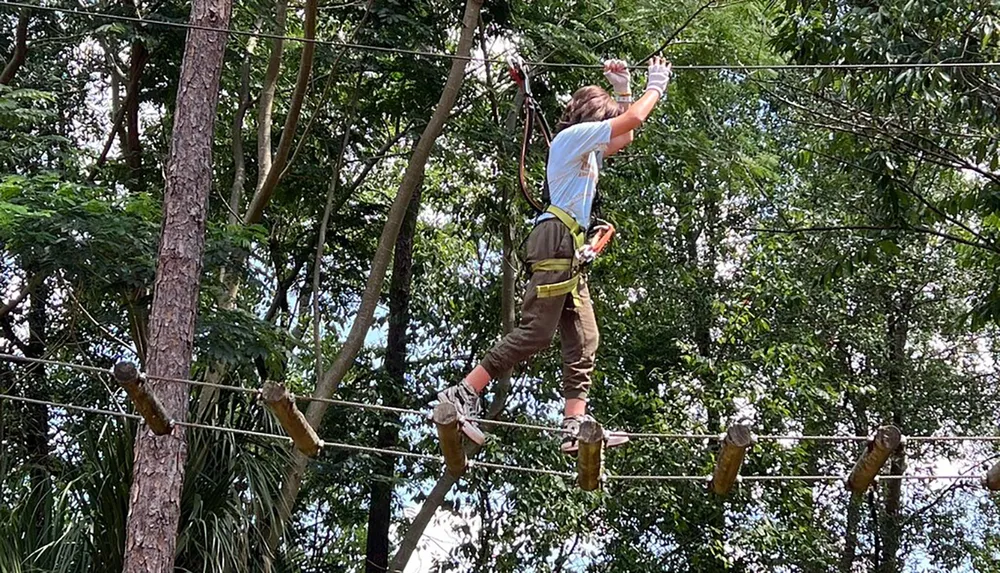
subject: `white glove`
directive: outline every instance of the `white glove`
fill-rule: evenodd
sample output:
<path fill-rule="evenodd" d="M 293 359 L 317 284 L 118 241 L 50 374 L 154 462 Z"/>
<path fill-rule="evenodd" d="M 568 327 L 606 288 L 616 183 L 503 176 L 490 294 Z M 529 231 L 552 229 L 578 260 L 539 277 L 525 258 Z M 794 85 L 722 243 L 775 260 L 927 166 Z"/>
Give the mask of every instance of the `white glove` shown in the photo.
<path fill-rule="evenodd" d="M 617 95 L 631 95 L 631 90 L 630 86 L 631 76 L 625 61 L 621 60 L 610 59 L 604 62 L 604 75 L 611 84 Z"/>
<path fill-rule="evenodd" d="M 670 78 L 672 66 L 661 57 L 652 58 L 648 67 L 648 75 L 646 91 L 656 90 L 661 98 L 665 91 Z"/>

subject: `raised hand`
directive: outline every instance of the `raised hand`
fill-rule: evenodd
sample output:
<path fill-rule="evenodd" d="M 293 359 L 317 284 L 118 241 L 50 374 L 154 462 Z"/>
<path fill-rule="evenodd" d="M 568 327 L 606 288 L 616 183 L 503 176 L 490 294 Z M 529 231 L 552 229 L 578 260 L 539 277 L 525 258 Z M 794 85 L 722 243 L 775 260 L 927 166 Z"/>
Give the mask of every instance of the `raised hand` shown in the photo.
<path fill-rule="evenodd" d="M 631 79 L 631 75 L 624 60 L 612 59 L 604 61 L 604 76 L 608 79 L 617 95 L 623 96 L 631 93 L 630 83 Z"/>
<path fill-rule="evenodd" d="M 657 92 L 662 98 L 670 79 L 672 66 L 666 59 L 660 56 L 654 56 L 649 62 L 646 91 L 653 90 Z"/>

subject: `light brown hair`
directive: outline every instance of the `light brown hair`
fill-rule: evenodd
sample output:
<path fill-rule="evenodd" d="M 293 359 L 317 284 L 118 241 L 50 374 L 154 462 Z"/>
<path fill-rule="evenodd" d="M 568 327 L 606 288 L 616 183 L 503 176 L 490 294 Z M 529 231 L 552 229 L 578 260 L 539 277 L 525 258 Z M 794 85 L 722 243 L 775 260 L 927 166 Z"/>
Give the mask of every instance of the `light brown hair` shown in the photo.
<path fill-rule="evenodd" d="M 578 123 L 607 120 L 618 116 L 621 112 L 619 106 L 603 88 L 595 85 L 589 85 L 578 89 L 572 96 L 565 108 L 556 127 L 557 132 Z"/>

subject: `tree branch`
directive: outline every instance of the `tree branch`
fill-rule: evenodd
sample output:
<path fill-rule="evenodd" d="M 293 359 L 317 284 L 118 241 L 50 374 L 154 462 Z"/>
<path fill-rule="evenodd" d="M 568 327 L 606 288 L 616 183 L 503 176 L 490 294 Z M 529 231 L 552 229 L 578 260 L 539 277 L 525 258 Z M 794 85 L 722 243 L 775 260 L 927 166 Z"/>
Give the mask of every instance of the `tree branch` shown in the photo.
<path fill-rule="evenodd" d="M 304 144 L 315 120 L 323 106 L 338 70 L 338 65 L 347 49 L 343 47 L 338 53 L 331 65 L 331 72 L 327 74 L 326 82 L 319 98 L 319 102 L 314 109 L 295 148 L 287 162 L 279 178 L 284 178 Z M 351 33 L 346 43 L 350 44 L 354 42 L 356 35 L 366 22 L 370 15 L 374 0 L 368 0 L 366 6 L 366 10 L 361 20 Z"/>
<path fill-rule="evenodd" d="M 716 4 L 716 0 L 709 0 L 690 15 L 687 20 L 672 33 L 659 47 L 637 63 L 638 64 L 644 63 L 667 48 L 675 38 L 688 27 L 701 13 Z"/>
<path fill-rule="evenodd" d="M 309 40 L 315 39 L 317 23 L 318 0 L 306 0 L 303 36 L 304 42 L 301 55 L 295 90 L 289 108 L 275 155 L 263 181 L 256 192 L 244 217 L 244 224 L 251 225 L 257 223 L 262 218 L 264 209 L 269 202 L 279 182 L 295 136 L 296 128 L 312 71 L 316 43 Z"/>
<path fill-rule="evenodd" d="M 111 128 L 100 155 L 88 174 L 88 181 L 93 181 L 99 169 L 107 162 L 107 158 L 115 138 L 123 128 L 123 123 L 130 111 L 136 109 L 135 105 L 142 71 L 149 59 L 149 53 L 145 48 L 133 47 L 132 53 L 135 60 L 130 64 L 130 75 L 126 93 L 113 119 Z M 129 147 L 138 143 L 137 126 L 134 130 L 130 128 L 126 142 Z M 134 155 L 132 149 L 122 149 L 130 158 Z"/>
<path fill-rule="evenodd" d="M 7 303 L 0 307 L 0 319 L 5 318 L 32 292 L 43 282 L 44 276 L 40 273 L 32 276 L 23 286 L 16 296 Z"/>
<path fill-rule="evenodd" d="M 0 318 L 0 325 L 6 338 L 17 347 L 20 351 L 26 355 L 30 354 L 29 350 L 29 346 L 20 339 L 13 330 L 9 317 Z"/>
<path fill-rule="evenodd" d="M 8 85 L 13 79 L 20 68 L 26 60 L 27 50 L 27 43 L 26 41 L 30 12 L 29 8 L 22 8 L 19 13 L 15 33 L 14 46 L 14 50 L 10 58 L 0 74 L 0 85 Z"/>
<path fill-rule="evenodd" d="M 280 36 L 284 36 L 287 13 L 287 0 L 277 0 L 275 7 L 275 37 L 272 42 L 272 46 L 259 98 L 257 126 L 258 126 L 257 150 L 258 162 L 258 183 L 256 187 L 260 188 L 271 168 L 271 138 L 273 106 L 278 76 L 280 72 L 283 50 L 283 40 Z"/>
<path fill-rule="evenodd" d="M 977 232 L 961 221 L 949 215 L 940 209 L 915 189 L 913 185 L 913 180 L 916 176 L 916 170 L 910 182 L 905 182 L 894 176 L 890 177 L 902 190 L 911 195 L 943 219 L 959 227 L 983 243 L 991 246 L 991 250 L 1000 249 L 993 241 Z M 833 156 L 824 152 L 808 148 L 800 148 L 801 150 L 816 154 L 825 158 L 879 177 L 885 176 L 885 174 L 851 161 L 838 157 Z"/>
<path fill-rule="evenodd" d="M 321 332 L 320 283 L 322 268 L 322 260 L 326 244 L 326 235 L 328 226 L 339 184 L 341 170 L 356 118 L 357 106 L 361 89 L 363 75 L 358 73 L 358 78 L 352 99 L 350 113 L 344 124 L 344 132 L 340 147 L 332 174 L 323 215 L 319 231 L 314 264 L 313 287 L 313 336 L 314 340 L 316 385 L 320 383 L 324 369 L 322 355 Z"/>
<path fill-rule="evenodd" d="M 249 91 L 249 85 L 252 56 L 255 50 L 258 38 L 254 36 L 247 41 L 246 56 L 241 66 L 240 78 L 239 101 L 238 107 L 233 117 L 231 133 L 234 174 L 228 203 L 229 213 L 228 222 L 233 225 L 239 223 L 240 219 L 241 201 L 246 180 L 246 173 L 243 143 L 243 132 L 246 114 L 252 102 Z M 262 19 L 258 18 L 253 30 L 258 31 L 262 24 Z"/>

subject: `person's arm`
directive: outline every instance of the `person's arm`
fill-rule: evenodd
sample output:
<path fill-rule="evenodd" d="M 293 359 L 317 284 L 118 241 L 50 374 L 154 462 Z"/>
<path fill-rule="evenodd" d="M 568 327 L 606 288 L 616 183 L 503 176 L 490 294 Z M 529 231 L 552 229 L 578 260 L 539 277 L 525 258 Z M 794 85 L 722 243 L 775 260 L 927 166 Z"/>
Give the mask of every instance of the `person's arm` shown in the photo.
<path fill-rule="evenodd" d="M 642 96 L 636 101 L 622 114 L 610 120 L 612 142 L 609 146 L 609 151 L 617 138 L 626 136 L 631 137 L 629 133 L 640 126 L 648 117 L 663 94 L 669 80 L 671 66 L 661 57 L 655 57 L 650 60 L 648 72 L 648 80 L 646 89 Z"/>
<path fill-rule="evenodd" d="M 604 75 L 612 85 L 621 115 L 627 111 L 633 102 L 630 82 L 631 75 L 624 60 L 609 60 L 605 62 Z M 630 144 L 633 140 L 633 130 L 611 139 L 603 154 L 605 157 L 613 155 Z"/>

